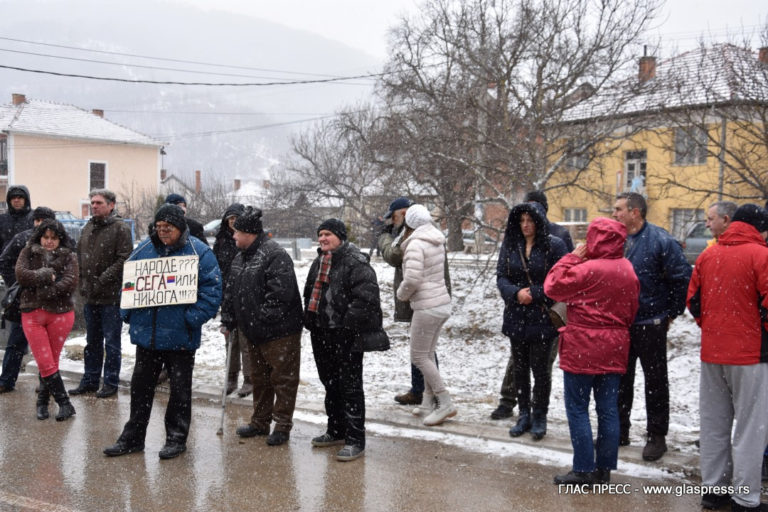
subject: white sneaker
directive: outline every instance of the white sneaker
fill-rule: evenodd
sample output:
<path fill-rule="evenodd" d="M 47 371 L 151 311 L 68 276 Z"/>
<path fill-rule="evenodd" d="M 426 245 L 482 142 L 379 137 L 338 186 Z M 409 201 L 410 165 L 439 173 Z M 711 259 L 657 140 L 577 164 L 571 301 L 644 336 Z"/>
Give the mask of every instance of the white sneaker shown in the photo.
<path fill-rule="evenodd" d="M 442 424 L 447 418 L 456 416 L 457 411 L 452 404 L 449 392 L 445 391 L 436 395 L 437 407 L 424 419 L 423 424 L 426 426 L 433 426 Z"/>
<path fill-rule="evenodd" d="M 412 410 L 412 414 L 416 416 L 427 415 L 434 410 L 436 406 L 434 394 L 423 392 L 423 399 L 421 404 Z"/>

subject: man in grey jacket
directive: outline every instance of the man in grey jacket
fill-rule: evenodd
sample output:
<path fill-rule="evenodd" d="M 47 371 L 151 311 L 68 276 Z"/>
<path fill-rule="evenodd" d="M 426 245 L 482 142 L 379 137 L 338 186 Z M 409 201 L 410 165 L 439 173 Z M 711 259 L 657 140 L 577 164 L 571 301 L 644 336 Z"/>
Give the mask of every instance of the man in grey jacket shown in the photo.
<path fill-rule="evenodd" d="M 94 189 L 90 194 L 92 217 L 83 230 L 77 245 L 77 251 L 80 275 L 79 290 L 85 302 L 84 313 L 86 324 L 86 342 L 83 376 L 77 388 L 69 390 L 70 395 L 78 395 L 96 391 L 96 397 L 103 398 L 115 395 L 118 388 L 121 359 L 121 337 L 122 323 L 119 307 L 123 265 L 133 249 L 131 229 L 114 212 L 116 197 L 112 191 L 105 189 Z M 99 382 L 103 368 L 103 386 L 99 390 Z"/>

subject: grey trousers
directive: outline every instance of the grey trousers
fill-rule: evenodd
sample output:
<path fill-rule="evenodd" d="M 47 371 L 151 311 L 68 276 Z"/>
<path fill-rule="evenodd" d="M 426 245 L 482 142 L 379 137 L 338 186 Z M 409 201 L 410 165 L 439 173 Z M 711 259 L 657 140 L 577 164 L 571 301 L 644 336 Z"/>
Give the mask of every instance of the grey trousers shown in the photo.
<path fill-rule="evenodd" d="M 441 328 L 449 316 L 437 316 L 428 312 L 433 310 L 416 310 L 413 316 L 410 329 L 411 347 L 411 362 L 423 373 L 425 384 L 425 393 L 437 394 L 445 391 L 445 386 L 435 362 L 435 351 Z"/>
<path fill-rule="evenodd" d="M 760 364 L 740 366 L 711 364 L 702 362 L 700 380 L 700 458 L 702 485 L 731 486 L 737 487 L 733 500 L 746 507 L 755 507 L 760 504 L 761 484 L 761 471 L 764 448 L 768 441 L 768 364 Z"/>

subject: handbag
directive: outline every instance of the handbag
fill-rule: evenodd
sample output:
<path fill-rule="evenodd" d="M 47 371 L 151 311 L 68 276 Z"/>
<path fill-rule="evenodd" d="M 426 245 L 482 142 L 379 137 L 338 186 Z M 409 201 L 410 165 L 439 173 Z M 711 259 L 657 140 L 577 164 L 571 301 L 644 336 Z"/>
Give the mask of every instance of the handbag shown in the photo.
<path fill-rule="evenodd" d="M 0 304 L 3 308 L 2 315 L 2 319 L 12 322 L 19 323 L 21 322 L 21 312 L 20 308 L 21 288 L 18 282 L 14 282 L 8 289 Z"/>
<path fill-rule="evenodd" d="M 362 344 L 364 352 L 381 351 L 385 351 L 390 349 L 390 342 L 387 333 L 381 327 L 380 329 L 372 331 L 361 333 Z"/>
<path fill-rule="evenodd" d="M 555 302 L 553 305 L 548 307 L 544 305 L 541 306 L 547 313 L 554 328 L 559 329 L 567 324 L 567 305 L 563 302 Z M 529 273 L 528 268 L 522 249 L 518 246 L 518 251 L 520 255 L 522 265 L 530 285 L 533 286 L 533 283 Z"/>

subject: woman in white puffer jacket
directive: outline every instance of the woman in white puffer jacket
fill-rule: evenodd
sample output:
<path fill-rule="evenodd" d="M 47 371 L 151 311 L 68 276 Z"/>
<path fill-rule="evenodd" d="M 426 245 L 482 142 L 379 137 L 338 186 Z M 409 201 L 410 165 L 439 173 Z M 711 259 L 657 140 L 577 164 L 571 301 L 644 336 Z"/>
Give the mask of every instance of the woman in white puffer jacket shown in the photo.
<path fill-rule="evenodd" d="M 404 254 L 403 261 L 403 280 L 397 291 L 398 300 L 409 301 L 414 313 L 410 328 L 411 346 L 411 361 L 424 374 L 425 386 L 422 404 L 414 410 L 414 414 L 427 414 L 423 423 L 428 426 L 441 424 L 446 419 L 456 415 L 456 410 L 446 389 L 435 361 L 435 350 L 440 331 L 451 312 L 451 299 L 446 286 L 444 275 L 445 253 L 445 235 L 433 225 L 429 211 L 422 205 L 417 204 L 408 208 L 405 217 L 406 230 L 401 245 Z"/>

